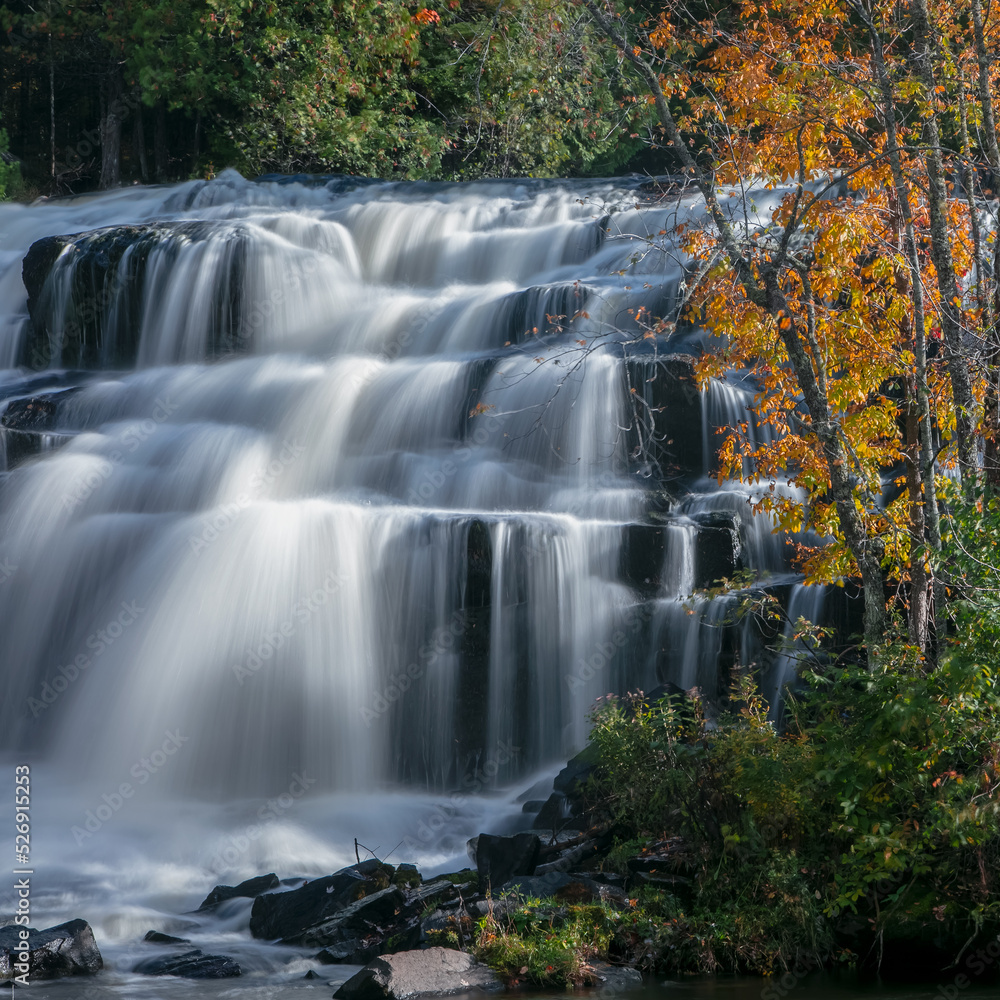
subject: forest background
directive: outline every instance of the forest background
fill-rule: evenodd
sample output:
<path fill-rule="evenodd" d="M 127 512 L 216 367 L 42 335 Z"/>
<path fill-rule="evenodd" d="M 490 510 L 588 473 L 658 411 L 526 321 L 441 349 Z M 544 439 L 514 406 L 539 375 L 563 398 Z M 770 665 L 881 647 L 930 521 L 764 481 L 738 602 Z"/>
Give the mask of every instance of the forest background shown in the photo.
<path fill-rule="evenodd" d="M 691 267 L 677 314 L 638 318 L 642 341 L 665 345 L 678 325 L 696 324 L 709 335 L 698 376 L 723 379 L 734 371 L 756 388 L 755 419 L 726 430 L 719 475 L 753 483 L 757 508 L 789 532 L 812 530 L 826 541 L 797 555 L 806 581 L 855 588 L 864 610 L 859 635 L 828 637 L 799 622 L 805 662 L 777 725 L 753 687 L 752 670 L 736 677 L 728 710 L 709 731 L 698 708 L 609 702 L 595 715 L 596 810 L 621 843 L 639 847 L 681 838 L 686 896 L 664 892 L 610 928 L 587 916 L 588 949 L 607 954 L 614 941 L 639 942 L 631 959 L 659 968 L 773 970 L 810 951 L 824 962 L 898 946 L 902 965 L 923 957 L 938 969 L 1000 932 L 1000 307 L 996 193 L 1000 164 L 995 105 L 1000 68 L 1000 10 L 979 0 L 787 0 L 629 5 L 601 0 L 447 0 L 427 5 L 389 0 L 207 0 L 46 3 L 0 7 L 0 122 L 8 131 L 0 185 L 21 198 L 205 176 L 231 166 L 246 174 L 313 172 L 429 180 L 606 175 L 632 171 L 663 175 L 662 197 L 703 199 L 709 224 L 678 233 L 649 234 L 648 252 L 671 253 L 680 237 Z M 516 967 L 529 968 L 530 933 L 484 927 L 483 948 L 512 945 Z M 781 616 L 766 590 L 724 580 L 741 594 L 745 614 Z M 781 190 L 779 207 L 764 225 L 740 210 L 759 189 Z"/>

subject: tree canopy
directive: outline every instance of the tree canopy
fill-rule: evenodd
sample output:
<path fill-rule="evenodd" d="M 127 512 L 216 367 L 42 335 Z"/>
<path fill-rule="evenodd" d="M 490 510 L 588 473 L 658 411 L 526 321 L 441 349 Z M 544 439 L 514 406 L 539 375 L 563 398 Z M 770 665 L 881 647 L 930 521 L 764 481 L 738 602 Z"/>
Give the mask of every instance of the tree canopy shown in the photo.
<path fill-rule="evenodd" d="M 0 7 L 0 22 L 6 31 L 2 65 L 2 112 L 10 127 L 14 148 L 40 187 L 64 191 L 92 185 L 113 186 L 124 180 L 179 179 L 233 165 L 245 172 L 341 172 L 391 178 L 466 178 L 525 175 L 546 176 L 612 172 L 643 150 L 637 129 L 645 108 L 627 100 L 631 88 L 614 53 L 601 43 L 586 12 L 564 0 L 442 0 L 426 5 L 398 0 L 247 2 L 216 0 L 81 2 L 51 0 L 40 6 L 14 1 Z"/>
<path fill-rule="evenodd" d="M 714 333 L 717 345 L 701 361 L 704 377 L 725 378 L 733 369 L 750 375 L 759 416 L 775 433 L 758 444 L 745 426 L 729 429 L 721 473 L 771 486 L 756 501 L 788 529 L 813 528 L 833 543 L 803 555 L 807 580 L 832 583 L 860 576 L 865 598 L 865 643 L 872 656 L 889 635 L 887 597 L 907 614 L 907 638 L 920 655 L 934 657 L 933 640 L 943 638 L 949 589 L 959 594 L 962 581 L 942 558 L 941 486 L 949 474 L 962 476 L 967 491 L 997 491 L 996 432 L 998 369 L 996 232 L 993 184 L 1000 168 L 993 111 L 998 25 L 977 3 L 782 0 L 734 5 L 722 19 L 709 7 L 671 1 L 652 13 L 581 0 L 630 67 L 658 112 L 660 142 L 681 175 L 705 199 L 712 225 L 684 234 L 688 251 L 700 265 L 688 316 Z M 785 190 L 768 223 L 759 226 L 742 208 L 756 192 Z M 791 494 L 773 489 L 778 478 L 800 488 Z"/>

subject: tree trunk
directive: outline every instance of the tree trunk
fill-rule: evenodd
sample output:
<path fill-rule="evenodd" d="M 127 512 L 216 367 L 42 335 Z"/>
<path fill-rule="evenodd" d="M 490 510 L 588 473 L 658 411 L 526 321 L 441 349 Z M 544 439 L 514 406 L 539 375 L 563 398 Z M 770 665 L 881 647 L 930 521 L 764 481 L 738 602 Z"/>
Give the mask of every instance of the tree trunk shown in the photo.
<path fill-rule="evenodd" d="M 52 35 L 50 30 L 48 37 L 49 77 L 50 157 L 50 177 L 54 192 L 56 181 L 56 146 L 55 123 L 55 64 Z"/>
<path fill-rule="evenodd" d="M 855 491 L 849 472 L 849 458 L 842 444 L 838 424 L 831 417 L 824 376 L 818 379 L 796 323 L 792 322 L 779 329 L 793 371 L 811 417 L 811 424 L 822 449 L 831 483 L 830 494 L 833 498 L 844 539 L 857 563 L 862 582 L 864 602 L 864 640 L 868 655 L 870 669 L 877 665 L 879 648 L 886 640 L 885 576 L 881 566 L 885 542 L 877 536 L 869 536 L 856 502 Z M 774 316 L 792 318 L 775 276 L 767 288 L 769 312 Z"/>
<path fill-rule="evenodd" d="M 119 186 L 121 181 L 121 135 L 124 110 L 123 93 L 123 83 L 120 66 L 114 62 L 102 80 L 100 136 L 102 156 L 102 164 L 99 187 L 104 190 Z"/>
<path fill-rule="evenodd" d="M 198 169 L 200 148 L 200 137 L 202 120 L 201 111 L 196 111 L 195 121 L 193 147 L 191 166 L 192 175 L 196 173 Z"/>
<path fill-rule="evenodd" d="M 906 477 L 909 500 L 910 565 L 909 573 L 908 634 L 910 643 L 925 654 L 929 645 L 929 616 L 930 606 L 928 588 L 929 577 L 926 561 L 922 553 L 925 542 L 925 523 L 920 464 L 919 400 L 917 398 L 916 377 L 908 378 L 905 444 Z"/>
<path fill-rule="evenodd" d="M 143 184 L 149 184 L 149 172 L 144 132 L 143 113 L 143 108 L 137 97 L 134 113 L 133 130 L 133 146 L 140 169 L 140 178 Z"/>
<path fill-rule="evenodd" d="M 987 490 L 995 497 L 1000 496 L 1000 330 L 998 323 L 1000 312 L 1000 241 L 995 248 L 992 279 L 993 295 L 987 297 L 987 307 L 993 311 L 984 330 L 986 345 L 985 369 L 987 388 L 984 404 L 984 470 Z M 981 131 L 994 185 L 1000 180 L 1000 148 L 998 144 L 995 114 L 989 76 L 991 57 L 986 47 L 981 0 L 971 0 L 971 4 L 978 72 L 978 90 L 982 116 Z"/>
<path fill-rule="evenodd" d="M 155 109 L 154 138 L 154 163 L 155 179 L 157 183 L 165 183 L 168 179 L 169 165 L 169 158 L 167 148 L 166 123 L 166 114 L 164 106 L 160 102 Z"/>
<path fill-rule="evenodd" d="M 931 255 L 937 273 L 945 360 L 951 383 L 956 415 L 958 455 L 963 474 L 975 476 L 978 468 L 976 438 L 976 406 L 968 360 L 963 342 L 960 299 L 948 229 L 948 207 L 947 182 L 941 150 L 942 146 L 937 114 L 933 112 L 926 121 L 926 165 L 928 177 L 928 204 L 930 219 Z M 929 101 L 934 101 L 936 82 L 933 64 L 934 45 L 930 17 L 925 0 L 912 0 L 911 9 L 917 40 L 915 51 L 916 68 Z"/>
<path fill-rule="evenodd" d="M 904 256 L 908 263 L 908 276 L 897 275 L 897 286 L 903 291 L 901 281 L 905 283 L 913 308 L 912 340 L 914 353 L 914 387 L 918 404 L 918 436 L 920 459 L 919 477 L 922 483 L 924 507 L 923 516 L 930 548 L 935 554 L 941 551 L 940 514 L 936 489 L 936 468 L 930 395 L 927 377 L 926 319 L 922 278 L 908 185 L 903 171 L 898 139 L 895 94 L 884 60 L 882 38 L 875 24 L 866 17 L 872 50 L 875 81 L 882 99 L 882 114 L 887 138 L 886 147 L 892 172 L 898 221 L 897 228 L 902 228 Z M 945 584 L 939 569 L 935 568 L 933 579 L 935 634 L 935 653 L 944 636 L 946 599 Z"/>
<path fill-rule="evenodd" d="M 885 578 L 881 565 L 885 542 L 877 536 L 869 536 L 862 514 L 858 508 L 854 484 L 849 473 L 850 461 L 841 439 L 839 425 L 831 417 L 825 383 L 826 373 L 814 369 L 800 331 L 793 321 L 778 328 L 810 416 L 811 425 L 822 449 L 831 484 L 830 490 L 845 540 L 859 568 L 864 595 L 864 636 L 870 670 L 877 665 L 880 648 L 886 638 Z M 667 136 L 669 148 L 674 152 L 704 198 L 710 215 L 718 230 L 720 242 L 740 287 L 750 302 L 774 316 L 792 318 L 776 272 L 772 270 L 766 284 L 762 285 L 717 197 L 713 181 L 690 152 L 664 96 L 657 73 L 629 43 L 620 26 L 596 0 L 582 0 L 604 36 L 619 48 L 625 59 L 635 67 L 653 99 L 657 114 Z"/>

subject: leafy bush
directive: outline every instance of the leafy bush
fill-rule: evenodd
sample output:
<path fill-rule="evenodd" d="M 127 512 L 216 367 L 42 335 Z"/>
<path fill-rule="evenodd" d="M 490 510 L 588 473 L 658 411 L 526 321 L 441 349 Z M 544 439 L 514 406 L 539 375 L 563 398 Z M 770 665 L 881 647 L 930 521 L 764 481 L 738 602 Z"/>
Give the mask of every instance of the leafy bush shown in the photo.
<path fill-rule="evenodd" d="M 640 700 L 604 702 L 595 713 L 593 736 L 604 762 L 599 787 L 606 812 L 626 837 L 680 834 L 690 846 L 695 880 L 685 919 L 716 930 L 708 937 L 719 968 L 758 970 L 792 961 L 798 951 L 832 953 L 836 926 L 844 914 L 861 913 L 875 932 L 898 938 L 937 933 L 945 921 L 950 935 L 963 939 L 1000 921 L 1000 691 L 994 671 L 997 632 L 980 621 L 974 630 L 970 621 L 937 670 L 927 671 L 903 650 L 875 674 L 855 665 L 808 671 L 806 694 L 788 704 L 788 729 L 779 733 L 767 719 L 768 707 L 744 675 L 732 695 L 733 710 L 710 732 L 697 714 L 670 697 L 650 706 Z"/>
<path fill-rule="evenodd" d="M 512 905 L 494 905 L 480 921 L 474 949 L 477 957 L 496 971 L 509 985 L 525 982 L 540 986 L 592 985 L 595 981 L 588 965 L 589 960 L 607 957 L 609 945 L 618 922 L 618 913 L 607 904 L 563 905 L 553 900 L 544 901 L 529 898 Z"/>
<path fill-rule="evenodd" d="M 8 149 L 8 138 L 5 130 L 0 129 L 0 201 L 9 196 L 10 190 L 19 180 L 20 173 L 17 163 L 8 163 L 3 159 L 3 155 Z"/>

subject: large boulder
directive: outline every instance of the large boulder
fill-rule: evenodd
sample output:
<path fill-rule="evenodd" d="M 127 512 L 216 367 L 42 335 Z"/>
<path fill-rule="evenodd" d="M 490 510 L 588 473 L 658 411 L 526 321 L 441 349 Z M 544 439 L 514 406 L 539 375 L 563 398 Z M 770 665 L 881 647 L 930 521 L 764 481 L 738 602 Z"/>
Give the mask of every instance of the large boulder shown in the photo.
<path fill-rule="evenodd" d="M 103 968 L 103 960 L 94 938 L 90 925 L 82 919 L 77 919 L 42 930 L 11 925 L 0 928 L 0 979 L 14 979 L 27 975 L 28 981 L 51 979 L 70 976 L 95 974 Z M 27 942 L 27 952 L 21 950 L 22 942 Z M 26 938 L 22 937 L 22 932 L 26 932 Z M 21 961 L 26 955 L 27 961 Z"/>
<path fill-rule="evenodd" d="M 334 874 L 313 880 L 291 891 L 267 893 L 256 897 L 251 911 L 250 932 L 255 938 L 289 940 L 335 916 L 351 903 L 387 887 L 394 873 L 393 868 L 373 859 L 344 869 Z"/>
<path fill-rule="evenodd" d="M 136 973 L 153 976 L 173 976 L 191 979 L 217 979 L 237 977 L 243 974 L 240 966 L 228 956 L 207 955 L 197 949 L 179 954 L 146 959 L 137 963 L 132 969 Z"/>
<path fill-rule="evenodd" d="M 737 512 L 717 510 L 702 512 L 692 516 L 698 525 L 695 556 L 696 574 L 695 587 L 710 588 L 723 578 L 731 578 L 743 565 L 740 529 L 741 519 Z"/>
<path fill-rule="evenodd" d="M 625 966 L 615 966 L 605 963 L 591 963 L 590 968 L 590 973 L 595 985 L 601 985 L 597 996 L 606 996 L 610 993 L 619 993 L 642 986 L 642 974 L 636 969 Z"/>
<path fill-rule="evenodd" d="M 422 996 L 440 996 L 477 991 L 490 992 L 502 990 L 503 986 L 489 968 L 477 962 L 468 954 L 450 949 L 434 947 L 419 951 L 408 951 L 377 958 L 339 988 L 333 995 L 340 1000 L 402 1000 Z"/>
<path fill-rule="evenodd" d="M 533 875 L 538 862 L 541 844 L 538 835 L 527 833 L 523 833 L 510 837 L 503 837 L 480 833 L 475 848 L 475 858 L 479 879 L 479 886 L 483 889 L 491 886 L 497 889 L 516 875 Z"/>
<path fill-rule="evenodd" d="M 28 308 L 31 324 L 18 362 L 34 370 L 52 366 L 85 368 L 122 367 L 135 364 L 148 283 L 165 269 L 147 266 L 151 258 L 170 261 L 184 245 L 214 239 L 225 245 L 212 274 L 213 297 L 210 306 L 214 316 L 212 352 L 220 353 L 243 350 L 249 345 L 241 331 L 242 290 L 248 235 L 246 226 L 187 221 L 115 226 L 81 233 L 46 237 L 32 244 L 22 262 L 22 279 L 28 294 Z"/>
<path fill-rule="evenodd" d="M 144 936 L 143 941 L 148 943 L 165 945 L 184 944 L 190 944 L 189 939 L 182 938 L 154 930 L 150 930 Z"/>
<path fill-rule="evenodd" d="M 198 908 L 198 912 L 213 908 L 220 903 L 233 898 L 254 898 L 280 886 L 280 881 L 275 873 L 271 873 L 245 880 L 236 886 L 216 885 Z"/>
<path fill-rule="evenodd" d="M 702 474 L 704 461 L 701 436 L 702 410 L 703 401 L 695 373 L 695 359 L 692 355 L 678 354 L 665 356 L 636 355 L 625 360 L 626 377 L 631 394 L 636 401 L 637 419 L 632 420 L 626 437 L 629 453 L 638 456 L 638 464 L 646 468 L 651 467 L 660 482 Z"/>
<path fill-rule="evenodd" d="M 72 439 L 72 433 L 56 432 L 59 405 L 77 392 L 77 387 L 15 399 L 8 402 L 0 418 L 0 439 L 5 469 L 12 469 L 29 459 L 60 447 Z"/>
<path fill-rule="evenodd" d="M 284 944 L 324 949 L 324 962 L 362 964 L 387 951 L 405 950 L 419 943 L 420 927 L 417 913 L 407 908 L 405 895 L 397 887 L 388 887 L 356 901 L 328 919 L 307 928 L 300 933 L 282 938 Z"/>
<path fill-rule="evenodd" d="M 620 570 L 622 579 L 626 584 L 647 596 L 654 596 L 661 589 L 665 554 L 665 529 L 661 526 L 641 524 L 624 525 L 622 544 L 620 551 Z"/>

